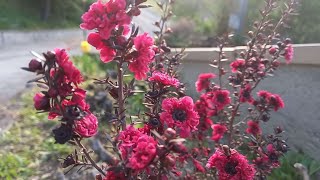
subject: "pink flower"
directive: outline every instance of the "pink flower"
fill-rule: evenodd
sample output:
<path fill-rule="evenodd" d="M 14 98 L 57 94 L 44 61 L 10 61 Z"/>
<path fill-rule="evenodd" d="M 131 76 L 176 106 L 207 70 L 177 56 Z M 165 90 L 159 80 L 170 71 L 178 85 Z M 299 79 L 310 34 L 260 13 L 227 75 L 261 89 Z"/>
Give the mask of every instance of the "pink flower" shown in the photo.
<path fill-rule="evenodd" d="M 233 149 L 230 149 L 230 154 L 225 154 L 221 149 L 217 149 L 215 153 L 210 157 L 206 166 L 208 168 L 215 167 L 218 171 L 219 176 L 219 180 L 253 180 L 256 172 L 253 166 L 249 164 L 249 163 L 245 156 L 244 156 Z"/>
<path fill-rule="evenodd" d="M 100 58 L 102 62 L 107 63 L 113 60 L 116 54 L 115 50 L 114 50 L 111 48 L 107 46 L 103 48 L 102 48 L 100 52 Z"/>
<path fill-rule="evenodd" d="M 130 18 L 126 13 L 125 9 L 126 5 L 126 4 L 125 0 L 112 0 L 106 3 L 104 3 L 100 0 L 97 1 L 90 6 L 90 10 L 81 16 L 83 23 L 79 26 L 83 29 L 91 30 L 96 29 L 98 30 L 100 36 L 104 39 L 109 39 L 110 36 L 113 29 L 114 29 L 118 26 L 121 26 L 130 24 L 131 19 Z"/>
<path fill-rule="evenodd" d="M 278 111 L 280 108 L 284 108 L 285 105 L 281 97 L 277 94 L 273 94 L 267 91 L 263 90 L 262 90 L 258 92 L 258 96 L 260 96 L 269 106 L 273 107 L 274 111 Z"/>
<path fill-rule="evenodd" d="M 126 7 L 126 1 L 124 0 L 110 0 L 106 5 L 107 11 L 110 13 L 116 13 L 117 11 L 124 10 Z"/>
<path fill-rule="evenodd" d="M 243 59 L 238 59 L 236 60 L 230 64 L 230 66 L 232 70 L 233 73 L 235 73 L 243 68 L 244 68 L 245 62 L 245 60 Z"/>
<path fill-rule="evenodd" d="M 156 82 L 164 86 L 172 86 L 177 88 L 178 87 L 180 83 L 178 79 L 175 78 L 161 72 L 156 71 L 158 72 L 153 72 L 151 77 L 147 80 L 154 82 Z"/>
<path fill-rule="evenodd" d="M 198 79 L 196 83 L 195 82 L 196 89 L 198 92 L 202 92 L 201 91 L 209 88 L 210 83 L 210 79 L 215 78 L 216 76 L 215 74 L 211 73 L 202 73 L 204 74 L 200 74 L 198 77 Z"/>
<path fill-rule="evenodd" d="M 67 105 L 75 105 L 81 109 L 83 111 L 89 111 L 90 105 L 86 103 L 85 99 L 86 97 L 86 91 L 82 89 L 78 88 L 74 90 L 71 100 L 69 101 Z"/>
<path fill-rule="evenodd" d="M 63 72 L 66 77 L 66 78 L 62 80 L 62 81 L 66 83 L 71 82 L 75 84 L 76 85 L 84 81 L 81 74 L 79 70 L 73 65 L 72 61 L 70 61 L 68 54 L 67 54 L 65 49 L 55 49 L 56 61 L 59 66 L 63 71 Z M 60 75 L 60 77 L 63 77 L 63 75 Z"/>
<path fill-rule="evenodd" d="M 255 136 L 260 135 L 262 132 L 258 122 L 251 120 L 250 119 L 247 123 L 248 127 L 246 130 L 247 133 L 250 134 L 254 135 Z"/>
<path fill-rule="evenodd" d="M 273 94 L 267 99 L 269 100 L 269 104 L 274 108 L 274 111 L 278 111 L 280 108 L 284 108 L 285 105 L 281 97 L 277 94 Z"/>
<path fill-rule="evenodd" d="M 259 94 L 257 95 L 265 99 L 269 97 L 271 94 L 270 92 L 264 90 L 260 90 L 257 94 Z"/>
<path fill-rule="evenodd" d="M 224 125 L 219 124 L 215 124 L 210 127 L 213 129 L 213 130 L 211 139 L 215 141 L 216 142 L 217 142 L 222 138 L 224 134 L 227 130 L 227 127 Z"/>
<path fill-rule="evenodd" d="M 197 160 L 196 159 L 192 159 L 192 161 L 194 165 L 196 170 L 200 172 L 205 173 L 205 169 L 201 163 Z"/>
<path fill-rule="evenodd" d="M 288 44 L 286 48 L 285 47 L 285 52 L 284 56 L 286 60 L 287 65 L 288 64 L 292 62 L 293 57 L 294 53 L 294 48 L 293 50 L 292 44 Z"/>
<path fill-rule="evenodd" d="M 107 171 L 107 173 L 103 180 L 125 180 L 129 179 L 125 176 L 124 172 L 115 172 L 116 170 L 112 171 Z"/>
<path fill-rule="evenodd" d="M 170 128 L 178 127 L 180 131 L 180 136 L 184 138 L 189 136 L 191 130 L 196 130 L 196 127 L 199 123 L 199 117 L 197 113 L 194 109 L 194 105 L 193 101 L 191 97 L 186 96 L 180 99 L 174 98 L 167 98 L 163 100 L 162 105 L 163 112 L 160 115 L 160 119 L 163 124 L 167 124 Z"/>
<path fill-rule="evenodd" d="M 212 96 L 211 100 L 213 104 L 217 109 L 217 110 L 221 110 L 224 109 L 225 106 L 231 103 L 231 99 L 229 95 L 231 93 L 227 90 L 217 90 L 213 92 L 213 98 Z"/>
<path fill-rule="evenodd" d="M 87 41 L 88 39 L 88 43 L 95 47 L 96 49 L 100 51 L 100 58 L 102 62 L 107 63 L 113 60 L 116 54 L 116 51 L 110 47 L 104 44 L 103 40 L 102 39 L 98 33 L 90 33 L 88 36 Z"/>
<path fill-rule="evenodd" d="M 34 106 L 36 110 L 49 110 L 50 108 L 50 99 L 43 94 L 42 93 L 38 93 L 34 96 L 33 100 L 34 102 Z"/>
<path fill-rule="evenodd" d="M 252 96 L 251 95 L 251 88 L 250 84 L 248 84 L 244 87 L 246 88 L 241 88 L 240 91 L 240 102 L 247 102 L 252 103 L 254 100 Z"/>
<path fill-rule="evenodd" d="M 133 58 L 131 62 L 129 64 L 129 70 L 134 73 L 135 78 L 139 80 L 145 79 L 148 76 L 146 75 L 149 70 L 149 64 L 153 61 L 155 53 L 152 47 L 154 43 L 153 39 L 146 33 L 143 34 L 138 36 L 134 39 L 134 42 L 135 48 L 137 52 L 137 56 Z"/>
<path fill-rule="evenodd" d="M 86 138 L 94 136 L 97 132 L 98 128 L 98 122 L 96 116 L 91 113 L 88 113 L 86 116 L 79 120 L 74 120 L 74 128 L 73 128 L 76 133 L 82 137 L 84 137 Z"/>
<path fill-rule="evenodd" d="M 142 134 L 142 132 L 135 128 L 131 125 L 127 127 L 126 130 L 120 132 L 118 137 L 118 141 L 120 142 L 119 146 L 118 146 L 121 153 L 122 159 L 126 160 L 128 156 L 128 152 L 129 153 L 131 148 L 133 148 L 136 144 L 138 140 Z"/>
<path fill-rule="evenodd" d="M 131 146 L 135 144 L 140 136 L 142 135 L 142 132 L 135 128 L 131 125 L 129 126 L 127 126 L 126 130 L 120 132 L 118 137 L 118 141 L 120 141 L 122 146 Z"/>
<path fill-rule="evenodd" d="M 140 170 L 146 167 L 151 163 L 155 156 L 157 151 L 157 143 L 154 139 L 153 137 L 147 135 L 144 135 L 140 136 L 136 143 L 136 146 L 133 148 L 131 156 L 127 165 L 129 167 L 135 170 Z"/>

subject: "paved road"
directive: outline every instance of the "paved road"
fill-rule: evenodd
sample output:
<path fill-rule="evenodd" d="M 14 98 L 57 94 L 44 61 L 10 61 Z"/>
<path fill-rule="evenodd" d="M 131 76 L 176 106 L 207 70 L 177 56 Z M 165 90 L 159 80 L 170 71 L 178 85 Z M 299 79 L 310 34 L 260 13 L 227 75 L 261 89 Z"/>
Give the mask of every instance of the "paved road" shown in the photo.
<path fill-rule="evenodd" d="M 68 30 L 39 31 L 29 32 L 12 31 L 8 32 L 0 32 L 0 101 L 0 105 L 4 104 L 11 98 L 26 86 L 25 82 L 33 77 L 33 73 L 24 72 L 19 68 L 26 66 L 32 57 L 29 51 L 32 50 L 39 53 L 51 50 L 57 47 L 62 48 L 69 48 L 72 52 L 74 54 L 80 53 L 79 49 L 79 45 L 83 37 L 83 32 L 78 29 L 70 29 Z M 154 26 L 152 25 L 159 17 L 151 10 L 146 10 L 144 9 L 141 16 L 134 19 L 134 22 L 140 26 L 140 30 L 150 33 L 155 30 Z"/>
<path fill-rule="evenodd" d="M 9 100 L 16 96 L 17 94 L 25 89 L 27 81 L 35 77 L 34 74 L 21 70 L 21 67 L 26 67 L 33 57 L 29 51 L 31 50 L 40 53 L 59 47 L 69 49 L 70 54 L 81 54 L 79 46 L 84 37 L 83 32 L 79 29 L 69 29 L 67 30 L 58 30 L 36 31 L 27 32 L 15 31 L 0 31 L 0 104 L 0 133 L 10 125 L 12 121 L 12 116 L 8 116 L 7 103 L 8 105 Z M 134 18 L 134 22 L 140 26 L 140 31 L 152 33 L 155 29 L 152 23 L 159 19 L 152 10 L 144 9 L 141 16 L 137 18 Z"/>

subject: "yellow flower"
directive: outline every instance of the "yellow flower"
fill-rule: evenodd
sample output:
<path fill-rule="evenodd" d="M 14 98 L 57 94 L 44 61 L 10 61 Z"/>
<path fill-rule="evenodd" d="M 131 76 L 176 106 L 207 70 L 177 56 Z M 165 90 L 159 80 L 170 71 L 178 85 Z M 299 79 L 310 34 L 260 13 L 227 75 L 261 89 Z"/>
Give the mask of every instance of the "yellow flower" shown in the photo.
<path fill-rule="evenodd" d="M 91 48 L 90 44 L 86 41 L 82 41 L 81 44 L 81 49 L 83 53 L 89 53 L 91 49 Z"/>

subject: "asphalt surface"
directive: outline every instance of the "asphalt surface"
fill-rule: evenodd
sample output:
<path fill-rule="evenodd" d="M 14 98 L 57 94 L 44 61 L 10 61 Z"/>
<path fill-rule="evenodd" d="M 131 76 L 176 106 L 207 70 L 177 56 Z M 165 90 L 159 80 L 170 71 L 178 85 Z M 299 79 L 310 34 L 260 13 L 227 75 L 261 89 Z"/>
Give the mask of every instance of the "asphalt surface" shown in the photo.
<path fill-rule="evenodd" d="M 0 105 L 0 133 L 9 126 L 13 116 L 8 116 L 8 105 L 11 99 L 17 96 L 21 92 L 25 90 L 27 86 L 26 82 L 31 79 L 35 78 L 35 74 L 24 71 L 20 67 L 27 67 L 30 60 L 35 57 L 30 52 L 31 50 L 41 54 L 43 52 L 57 48 L 66 48 L 71 55 L 76 55 L 81 53 L 80 48 L 80 43 L 84 38 L 83 31 L 79 29 L 68 29 L 64 30 L 55 30 L 33 31 L 26 32 L 20 31 L 0 31 Z M 134 18 L 133 22 L 140 27 L 140 32 L 147 32 L 152 33 L 156 29 L 152 24 L 157 20 L 159 20 L 159 16 L 152 10 L 148 9 L 143 9 L 141 16 Z"/>
<path fill-rule="evenodd" d="M 79 47 L 80 43 L 83 38 L 83 32 L 79 29 L 66 30 L 44 31 L 25 32 L 15 31 L 3 32 L 5 38 L 0 45 L 0 105 L 4 105 L 9 100 L 26 87 L 26 82 L 34 77 L 33 73 L 26 72 L 20 69 L 26 66 L 33 57 L 30 52 L 31 50 L 40 53 L 59 47 L 60 48 L 67 48 L 73 54 L 77 54 L 81 53 Z M 152 10 L 143 10 L 142 15 L 134 19 L 134 21 L 140 28 L 141 32 L 147 32 L 152 33 L 155 29 L 152 23 L 159 19 Z"/>

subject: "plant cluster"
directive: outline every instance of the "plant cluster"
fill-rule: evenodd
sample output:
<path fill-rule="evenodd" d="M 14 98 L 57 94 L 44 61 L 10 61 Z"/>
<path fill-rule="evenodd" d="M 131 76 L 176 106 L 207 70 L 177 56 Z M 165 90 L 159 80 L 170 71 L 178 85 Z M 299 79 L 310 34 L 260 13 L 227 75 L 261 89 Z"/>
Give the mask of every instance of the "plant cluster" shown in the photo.
<path fill-rule="evenodd" d="M 223 51 L 230 36 L 221 37 L 217 59 L 212 60 L 210 66 L 217 69 L 216 73 L 201 73 L 195 85 L 201 97 L 196 101 L 185 94 L 185 85 L 179 80 L 178 69 L 185 51 L 173 53 L 166 43 L 164 35 L 171 32 L 165 23 L 172 16 L 171 5 L 175 2 L 170 0 L 164 3 L 157 3 L 164 15 L 154 24 L 158 29 L 155 33 L 155 41 L 148 33 L 139 34 L 139 29 L 132 24 L 132 16 L 140 16 L 141 8 L 150 7 L 144 4 L 147 0 L 112 0 L 105 2 L 97 0 L 82 17 L 81 29 L 96 30 L 88 35 L 88 42 L 99 51 L 101 61 L 105 63 L 114 62 L 116 66 L 116 79 L 109 78 L 96 80 L 97 84 L 105 85 L 107 91 L 114 100 L 114 112 L 108 125 L 109 129 L 106 147 L 110 152 L 104 166 L 100 166 L 91 156 L 90 152 L 82 143 L 85 138 L 89 138 L 97 134 L 98 120 L 86 102 L 86 91 L 78 86 L 83 80 L 81 73 L 69 58 L 65 50 L 59 49 L 38 55 L 36 59 L 31 60 L 28 67 L 23 69 L 36 73 L 39 77 L 33 80 L 44 90 L 34 96 L 34 107 L 41 112 L 47 112 L 50 119 L 60 118 L 60 126 L 52 131 L 56 142 L 61 144 L 68 143 L 78 146 L 78 150 L 66 157 L 62 163 L 63 168 L 86 167 L 93 167 L 102 173 L 95 178 L 104 180 L 115 179 L 205 179 L 236 180 L 265 179 L 271 170 L 280 166 L 279 158 L 289 150 L 286 142 L 281 139 L 282 127 L 275 128 L 274 133 L 265 135 L 259 125 L 270 120 L 270 112 L 284 108 L 284 103 L 279 95 L 263 90 L 258 91 L 257 96 L 253 93 L 259 83 L 278 68 L 282 57 L 290 64 L 293 56 L 293 50 L 290 39 L 282 39 L 277 32 L 290 15 L 294 13 L 295 1 L 289 1 L 279 21 L 275 22 L 268 17 L 277 6 L 276 0 L 265 0 L 266 6 L 260 12 L 262 18 L 254 24 L 254 30 L 247 33 L 250 38 L 247 46 L 230 65 L 230 71 L 222 67 L 227 58 Z M 147 87 L 144 97 L 145 112 L 136 115 L 128 114 L 127 106 L 128 98 L 142 92 L 135 89 L 135 80 L 145 80 Z M 128 83 L 123 80 L 131 72 L 135 77 Z M 279 41 L 273 45 L 274 40 Z M 248 106 L 247 110 L 241 109 Z"/>

